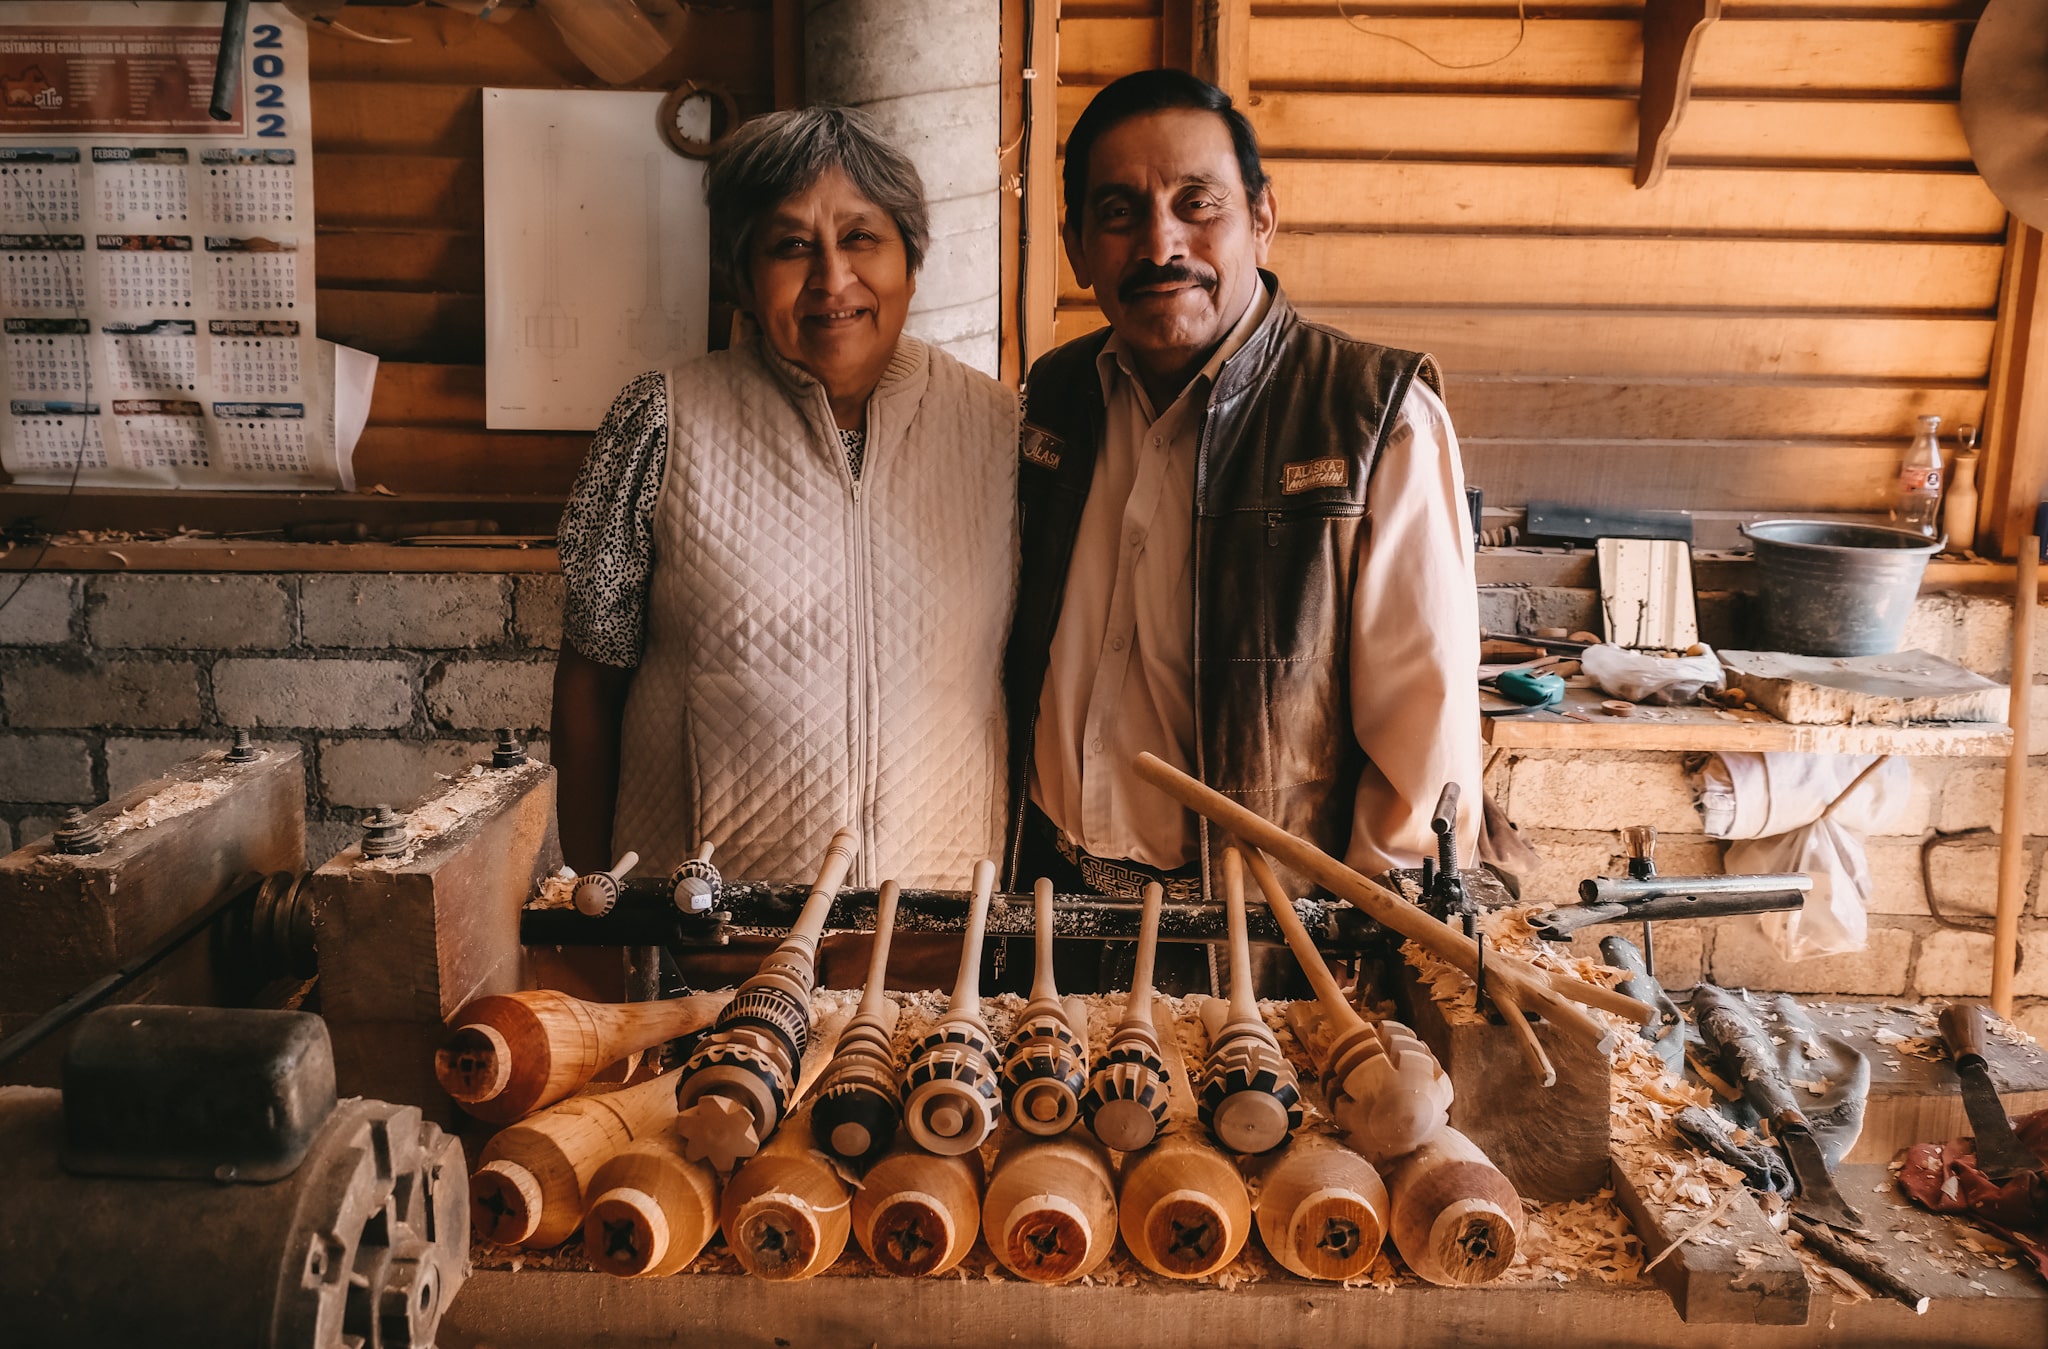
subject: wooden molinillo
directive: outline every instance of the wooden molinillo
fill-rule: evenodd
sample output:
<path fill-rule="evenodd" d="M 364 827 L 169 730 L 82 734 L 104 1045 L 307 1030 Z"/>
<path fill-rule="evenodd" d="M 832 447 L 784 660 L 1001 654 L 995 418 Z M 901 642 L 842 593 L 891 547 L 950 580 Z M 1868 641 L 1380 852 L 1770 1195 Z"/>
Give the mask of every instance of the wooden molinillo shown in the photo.
<path fill-rule="evenodd" d="M 640 860 L 637 852 L 627 851 L 608 871 L 590 873 L 579 878 L 572 889 L 572 903 L 577 910 L 587 916 L 598 917 L 608 914 L 615 906 L 620 892 L 618 882 L 631 872 Z"/>
<path fill-rule="evenodd" d="M 1141 925 L 1132 984 L 1122 1017 L 1097 1061 L 1080 1105 L 1089 1127 L 1099 1140 L 1117 1151 L 1132 1151 L 1152 1143 L 1167 1115 L 1168 1092 L 1159 1039 L 1151 1015 L 1152 981 L 1164 888 L 1154 882 L 1144 887 Z"/>
<path fill-rule="evenodd" d="M 572 1098 L 498 1132 L 486 1143 L 470 1181 L 471 1217 L 478 1236 L 496 1244 L 543 1248 L 558 1245 L 582 1223 L 589 1183 L 603 1163 L 632 1142 L 665 1129 L 674 1119 L 676 1074 L 667 1074 L 621 1090 Z"/>
<path fill-rule="evenodd" d="M 943 1274 L 958 1265 L 973 1245 L 981 1222 L 980 1196 L 985 1177 L 978 1152 L 949 1156 L 932 1155 L 906 1140 L 868 1170 L 852 1201 L 852 1231 L 864 1251 L 887 1273 L 909 1277 Z"/>
<path fill-rule="evenodd" d="M 491 1123 L 510 1123 L 574 1094 L 607 1066 L 669 1040 L 705 1029 L 729 1000 L 729 993 L 706 994 L 645 1003 L 609 1004 L 587 1002 L 564 993 L 545 989 L 486 996 L 466 1004 L 453 1020 L 456 1029 L 435 1056 L 435 1073 L 442 1087 L 471 1115 Z"/>
<path fill-rule="evenodd" d="M 1012 1127 L 1005 1130 L 982 1205 L 982 1232 L 993 1255 L 1011 1272 L 1034 1283 L 1063 1284 L 1093 1272 L 1110 1255 L 1117 1233 L 1117 1202 L 1108 1153 L 1082 1126 L 1055 1136 L 1034 1136 Z"/>
<path fill-rule="evenodd" d="M 1226 898 L 1231 964 L 1229 1003 L 1205 1000 L 1201 1012 L 1210 1036 L 1210 1047 L 1203 1070 L 1199 1101 L 1201 1121 L 1218 1141 L 1236 1153 L 1263 1153 L 1281 1145 L 1303 1121 L 1298 1077 L 1262 1017 L 1253 993 L 1241 854 L 1234 846 L 1223 851 L 1222 872 Z"/>
<path fill-rule="evenodd" d="M 1161 999 L 1155 1008 L 1170 1100 L 1166 1127 L 1148 1148 L 1124 1157 L 1118 1196 L 1119 1225 L 1126 1247 L 1144 1266 L 1168 1278 L 1192 1279 L 1211 1274 L 1234 1259 L 1250 1234 L 1252 1219 L 1248 1190 L 1234 1160 L 1210 1139 L 1199 1123 L 1197 1102 L 1187 1078 L 1170 1007 Z"/>
<path fill-rule="evenodd" d="M 1036 959 L 1031 996 L 1019 1015 L 1005 1054 L 1002 1082 L 1006 1109 L 1011 1122 L 1028 1133 L 1047 1137 L 1067 1131 L 1080 1116 L 1080 1101 L 1087 1084 L 1086 1022 L 1071 1023 L 1058 991 L 1054 971 L 1054 888 L 1051 881 L 1040 877 L 1035 886 Z"/>
<path fill-rule="evenodd" d="M 1247 1175 L 1257 1183 L 1256 1221 L 1267 1251 L 1287 1269 L 1304 1278 L 1339 1281 L 1365 1275 L 1377 1258 L 1386 1232 L 1390 1203 L 1386 1187 L 1374 1165 L 1332 1136 L 1317 1132 L 1298 1133 L 1287 1147 L 1247 1161 Z"/>
<path fill-rule="evenodd" d="M 1390 1020 L 1374 1027 L 1357 1014 L 1332 976 L 1263 854 L 1253 849 L 1246 860 L 1285 939 L 1315 991 L 1324 1021 L 1318 1033 L 1309 1004 L 1295 1003 L 1287 1017 L 1303 1047 L 1316 1058 L 1329 1114 L 1351 1143 L 1371 1161 L 1384 1162 L 1411 1152 L 1446 1127 L 1453 1086 L 1427 1047 L 1404 1026 Z"/>
<path fill-rule="evenodd" d="M 996 873 L 994 862 L 983 860 L 975 865 L 971 900 L 956 983 L 945 1017 L 912 1049 L 904 1075 L 905 1093 L 904 1116 L 908 1132 L 922 1147 L 940 1155 L 958 1155 L 977 1150 L 992 1132 L 1000 1106 L 999 1080 L 1001 1069 L 991 1035 L 980 1013 L 978 990 L 983 936 Z"/>
<path fill-rule="evenodd" d="M 893 1040 L 901 1008 L 885 994 L 886 972 L 900 890 L 894 880 L 883 883 L 878 894 L 875 934 L 862 1001 L 840 1037 L 837 1050 L 816 1091 L 812 1124 L 818 1145 L 850 1165 L 865 1166 L 879 1159 L 890 1147 L 901 1119 L 902 1103 Z"/>
<path fill-rule="evenodd" d="M 1256 848 L 1264 849 L 1388 927 L 1472 977 L 1481 960 L 1477 943 L 1312 845 L 1148 753 L 1141 753 L 1133 764 L 1136 774 L 1196 813 Z M 1607 1053 L 1616 1033 L 1577 1004 L 1612 1012 L 1641 1024 L 1650 1024 L 1658 1014 L 1652 1007 L 1607 988 L 1565 974 L 1542 971 L 1524 960 L 1496 950 L 1485 954 L 1486 985 L 1519 1049 L 1541 1081 L 1555 1082 L 1555 1070 L 1522 1013 L 1524 1007 L 1537 1012 L 1564 1031 Z"/>
<path fill-rule="evenodd" d="M 757 1153 L 740 1166 L 726 1186 L 719 1212 L 727 1246 L 749 1273 L 767 1280 L 790 1281 L 811 1278 L 829 1267 L 843 1251 L 851 1229 L 851 1188 L 814 1144 L 811 1108 L 800 1107 Z"/>
<path fill-rule="evenodd" d="M 764 961 L 759 971 L 744 983 L 680 1071 L 677 1126 L 692 1160 L 710 1160 L 721 1172 L 760 1150 L 791 1106 L 798 1070 L 810 1032 L 817 949 L 828 912 L 851 864 L 858 838 L 850 828 L 835 832 L 813 886 L 790 934 Z"/>
<path fill-rule="evenodd" d="M 1514 1261 L 1520 1229 L 1521 1201 L 1514 1187 L 1480 1150 L 1455 1129 L 1445 1129 L 1394 1167 L 1387 1180 L 1391 1203 L 1389 1229 L 1394 1245 L 1411 1270 L 1426 1281 L 1443 1286 L 1466 1286 L 1486 1283 L 1504 1274 Z"/>

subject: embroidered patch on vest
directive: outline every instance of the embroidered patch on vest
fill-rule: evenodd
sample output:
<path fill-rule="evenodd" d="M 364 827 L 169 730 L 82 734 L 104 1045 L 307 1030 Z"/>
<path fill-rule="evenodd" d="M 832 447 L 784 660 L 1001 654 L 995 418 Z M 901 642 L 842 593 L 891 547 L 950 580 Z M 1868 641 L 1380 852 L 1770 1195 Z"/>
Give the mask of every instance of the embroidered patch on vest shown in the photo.
<path fill-rule="evenodd" d="M 1341 458 L 1328 458 L 1319 460 L 1291 462 L 1283 465 L 1282 494 L 1294 494 L 1315 489 L 1347 486 L 1349 476 L 1349 462 Z"/>
<path fill-rule="evenodd" d="M 1064 443 L 1061 438 L 1030 423 L 1023 423 L 1020 429 L 1020 452 L 1024 461 L 1050 470 L 1057 470 L 1061 462 L 1061 449 Z"/>

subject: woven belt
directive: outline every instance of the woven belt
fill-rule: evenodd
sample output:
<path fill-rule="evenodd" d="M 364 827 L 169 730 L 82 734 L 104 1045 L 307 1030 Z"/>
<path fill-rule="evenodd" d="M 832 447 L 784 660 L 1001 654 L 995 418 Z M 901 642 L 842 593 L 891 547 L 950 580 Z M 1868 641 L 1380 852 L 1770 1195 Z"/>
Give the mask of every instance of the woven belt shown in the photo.
<path fill-rule="evenodd" d="M 1200 903 L 1203 898 L 1199 863 L 1192 863 L 1170 872 L 1128 859 L 1103 859 L 1088 853 L 1056 826 L 1049 829 L 1058 852 L 1077 868 L 1085 883 L 1102 895 L 1140 900 L 1145 886 L 1155 883 L 1162 885 L 1166 900 L 1177 903 Z"/>

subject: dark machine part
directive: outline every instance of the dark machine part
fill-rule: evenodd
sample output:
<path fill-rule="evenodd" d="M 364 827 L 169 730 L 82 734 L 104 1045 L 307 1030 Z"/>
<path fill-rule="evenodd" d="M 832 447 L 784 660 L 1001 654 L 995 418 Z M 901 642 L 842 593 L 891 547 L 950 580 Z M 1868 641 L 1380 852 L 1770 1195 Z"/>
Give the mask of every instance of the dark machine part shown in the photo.
<path fill-rule="evenodd" d="M 495 733 L 495 742 L 490 765 L 493 770 L 503 770 L 518 767 L 528 762 L 528 755 L 524 746 L 515 738 L 510 728 L 498 728 Z"/>
<path fill-rule="evenodd" d="M 1789 1162 L 1796 1184 L 1794 1211 L 1823 1224 L 1851 1231 L 1862 1230 L 1862 1218 L 1840 1195 L 1814 1132 L 1777 1061 L 1766 1034 L 1740 994 L 1703 983 L 1694 990 L 1692 1005 L 1699 1030 L 1706 1044 L 1717 1052 L 1724 1078 L 1742 1091 L 1746 1100 L 1771 1127 Z"/>
<path fill-rule="evenodd" d="M 231 121 L 236 112 L 249 16 L 250 0 L 226 0 L 208 115 L 215 121 Z"/>
<path fill-rule="evenodd" d="M 467 1276 L 467 1182 L 460 1145 L 410 1107 L 357 1098 L 335 1104 L 324 1023 L 309 1014 L 158 1008 L 153 1015 L 187 1012 L 183 1028 L 157 1019 L 131 1028 L 137 1008 L 105 1009 L 83 1028 L 96 1062 L 80 1066 L 86 1082 L 126 1061 L 139 1070 L 125 1092 L 0 1088 L 0 1194 L 6 1194 L 7 1221 L 0 1224 L 0 1299 L 9 1343 L 272 1349 L 407 1349 L 433 1345 L 444 1308 Z M 68 1169 L 67 1136 L 107 1139 L 124 1174 L 81 1174 Z M 221 1158 L 203 1179 L 166 1179 L 165 1156 L 189 1166 L 201 1155 Z M 253 1084 L 289 1115 L 270 1130 L 263 1100 L 236 1095 Z M 296 1151 L 298 1159 L 281 1178 L 258 1183 L 250 1177 Z M 208 1139 L 208 1122 L 226 1126 Z"/>
<path fill-rule="evenodd" d="M 254 745 L 248 730 L 244 728 L 234 728 L 231 747 L 224 756 L 224 761 L 231 764 L 244 764 L 254 762 L 260 757 L 261 753 Z"/>
<path fill-rule="evenodd" d="M 1994 1181 L 2006 1180 L 2020 1173 L 2042 1170 L 2042 1163 L 2015 1135 L 1991 1077 L 1984 1051 L 1984 1018 L 1989 1009 L 1977 1003 L 1950 1002 L 1939 1015 L 1939 1027 L 1960 1080 L 1962 1097 L 1973 1132 L 1977 1168 Z"/>
<path fill-rule="evenodd" d="M 360 845 L 363 858 L 372 859 L 396 855 L 404 851 L 409 841 L 409 833 L 406 817 L 393 810 L 389 804 L 377 804 L 363 822 L 364 834 Z"/>
<path fill-rule="evenodd" d="M 1579 904 L 1556 908 L 1531 918 L 1531 925 L 1545 940 L 1568 941 L 1582 928 L 1620 923 L 1642 924 L 1641 950 L 1644 973 L 1654 978 L 1655 962 L 1651 923 L 1802 909 L 1813 882 L 1804 874 L 1664 876 L 1657 872 L 1654 859 L 1655 829 L 1636 825 L 1623 832 L 1629 852 L 1628 877 L 1597 877 L 1581 880 Z"/>
<path fill-rule="evenodd" d="M 68 809 L 53 833 L 53 845 L 56 852 L 68 856 L 86 856 L 100 853 L 105 848 L 106 834 L 103 825 L 98 821 L 89 818 L 83 807 L 73 806 Z"/>
<path fill-rule="evenodd" d="M 1687 1025 L 1680 1010 L 1651 972 L 1640 951 L 1624 937 L 1617 934 L 1603 937 L 1598 944 L 1605 964 L 1628 973 L 1618 989 L 1626 995 L 1655 1007 L 1659 1013 L 1655 1021 L 1640 1028 L 1641 1037 L 1648 1040 L 1668 1075 L 1677 1080 L 1684 1076 Z"/>

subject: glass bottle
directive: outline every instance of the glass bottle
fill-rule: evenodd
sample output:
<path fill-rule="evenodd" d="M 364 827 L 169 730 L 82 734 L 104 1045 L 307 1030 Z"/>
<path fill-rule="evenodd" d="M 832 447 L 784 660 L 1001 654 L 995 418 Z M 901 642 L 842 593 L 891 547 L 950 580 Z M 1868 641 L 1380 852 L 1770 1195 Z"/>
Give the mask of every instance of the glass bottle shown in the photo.
<path fill-rule="evenodd" d="M 1898 526 L 1931 537 L 1936 534 L 1943 480 L 1943 462 L 1937 432 L 1941 419 L 1936 414 L 1918 417 L 1918 430 L 1900 465 L 1892 517 Z"/>

